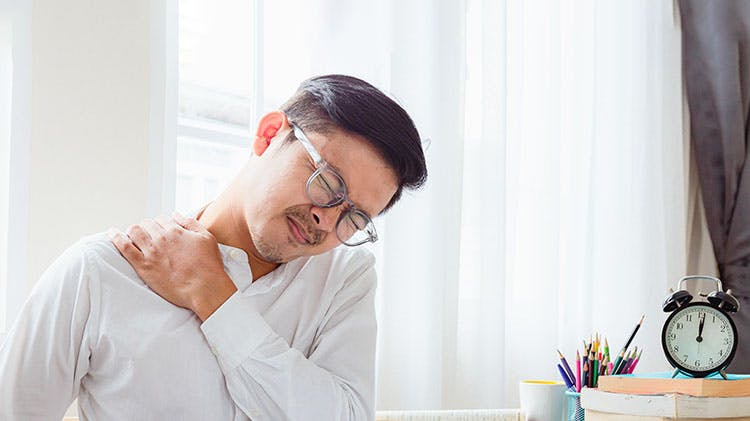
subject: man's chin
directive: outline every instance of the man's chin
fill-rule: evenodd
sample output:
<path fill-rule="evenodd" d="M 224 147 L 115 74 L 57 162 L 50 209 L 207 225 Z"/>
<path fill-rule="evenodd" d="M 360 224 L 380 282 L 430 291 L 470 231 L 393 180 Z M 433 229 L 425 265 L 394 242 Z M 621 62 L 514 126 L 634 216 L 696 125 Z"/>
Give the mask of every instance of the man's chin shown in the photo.
<path fill-rule="evenodd" d="M 253 242 L 256 250 L 261 259 L 266 262 L 276 264 L 282 264 L 290 260 L 284 256 L 280 246 L 272 245 L 265 241 L 261 239 L 256 239 L 254 238 Z"/>
<path fill-rule="evenodd" d="M 270 263 L 279 264 L 286 263 L 301 257 L 312 256 L 322 254 L 333 248 L 331 247 L 321 249 L 319 244 L 314 248 L 310 246 L 303 246 L 290 241 L 281 245 L 273 245 L 263 240 L 254 242 L 256 249 L 263 260 Z"/>

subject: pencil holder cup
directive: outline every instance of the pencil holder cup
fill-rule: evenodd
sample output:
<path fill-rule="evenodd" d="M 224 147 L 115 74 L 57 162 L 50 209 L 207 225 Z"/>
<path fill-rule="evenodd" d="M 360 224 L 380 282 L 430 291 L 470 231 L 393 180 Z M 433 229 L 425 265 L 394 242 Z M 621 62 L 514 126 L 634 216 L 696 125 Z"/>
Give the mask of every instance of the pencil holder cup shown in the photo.
<path fill-rule="evenodd" d="M 566 390 L 565 394 L 567 398 L 567 413 L 568 415 L 566 419 L 568 421 L 584 421 L 584 410 L 581 406 L 580 397 L 580 393 L 570 390 Z"/>

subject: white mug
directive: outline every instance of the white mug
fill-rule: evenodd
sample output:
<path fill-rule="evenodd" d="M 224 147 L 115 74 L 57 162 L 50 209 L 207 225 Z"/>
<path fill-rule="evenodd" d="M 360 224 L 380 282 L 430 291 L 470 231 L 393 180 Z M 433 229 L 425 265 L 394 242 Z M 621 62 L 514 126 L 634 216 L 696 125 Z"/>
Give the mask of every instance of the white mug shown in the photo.
<path fill-rule="evenodd" d="M 566 386 L 562 383 L 554 381 L 534 380 L 522 380 L 519 385 L 520 406 L 526 416 L 527 421 L 561 421 L 565 419 L 566 415 L 565 394 Z"/>

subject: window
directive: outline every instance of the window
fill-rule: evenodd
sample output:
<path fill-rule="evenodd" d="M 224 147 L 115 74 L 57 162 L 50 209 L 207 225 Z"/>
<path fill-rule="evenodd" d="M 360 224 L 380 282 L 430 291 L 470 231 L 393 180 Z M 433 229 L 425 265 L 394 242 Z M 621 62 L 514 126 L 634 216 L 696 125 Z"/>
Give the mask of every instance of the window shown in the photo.
<path fill-rule="evenodd" d="M 257 58 L 260 29 L 256 21 L 261 0 L 180 0 L 179 5 L 179 45 L 178 130 L 176 152 L 175 208 L 184 212 L 195 211 L 215 198 L 227 185 L 250 155 L 253 135 L 251 128 L 257 118 L 259 91 Z"/>

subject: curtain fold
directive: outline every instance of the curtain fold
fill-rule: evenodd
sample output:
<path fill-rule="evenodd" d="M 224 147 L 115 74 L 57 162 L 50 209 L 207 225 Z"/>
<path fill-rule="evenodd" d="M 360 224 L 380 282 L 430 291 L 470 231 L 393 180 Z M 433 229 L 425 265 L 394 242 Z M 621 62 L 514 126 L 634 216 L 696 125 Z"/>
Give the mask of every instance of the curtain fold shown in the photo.
<path fill-rule="evenodd" d="M 683 62 L 691 121 L 691 130 L 706 217 L 720 276 L 726 289 L 731 288 L 741 303 L 741 309 L 733 318 L 737 324 L 740 340 L 737 353 L 729 369 L 734 372 L 750 372 L 750 280 L 750 168 L 746 165 L 749 151 L 747 147 L 750 112 L 750 39 L 748 28 L 750 24 L 750 3 L 741 1 L 708 2 L 688 0 L 680 0 L 683 35 Z"/>

